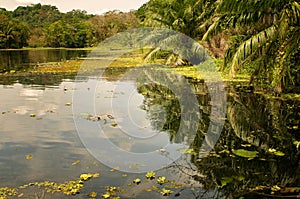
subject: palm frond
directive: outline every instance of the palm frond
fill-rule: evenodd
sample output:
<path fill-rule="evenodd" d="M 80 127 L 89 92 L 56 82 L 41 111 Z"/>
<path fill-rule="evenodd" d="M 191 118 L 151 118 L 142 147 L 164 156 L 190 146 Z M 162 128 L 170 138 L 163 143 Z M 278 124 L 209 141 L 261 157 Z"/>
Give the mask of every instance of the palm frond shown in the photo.
<path fill-rule="evenodd" d="M 217 17 L 214 21 L 209 27 L 205 34 L 203 35 L 202 40 L 205 41 L 207 40 L 214 35 L 216 35 L 219 31 L 220 33 L 221 28 L 221 24 L 222 25 L 224 20 L 226 16 L 224 15 L 220 17 Z"/>
<path fill-rule="evenodd" d="M 156 53 L 160 50 L 162 50 L 158 47 L 156 48 L 155 48 L 148 53 L 145 57 L 144 59 L 144 63 L 147 63 L 154 59 L 154 57 L 155 53 Z"/>
<path fill-rule="evenodd" d="M 276 26 L 272 26 L 258 33 L 242 43 L 238 48 L 236 52 L 233 57 L 231 66 L 230 71 L 230 75 L 235 75 L 236 71 L 241 67 L 241 63 L 249 56 L 255 52 L 258 49 L 265 46 L 267 42 L 275 38 L 276 36 L 277 31 Z"/>

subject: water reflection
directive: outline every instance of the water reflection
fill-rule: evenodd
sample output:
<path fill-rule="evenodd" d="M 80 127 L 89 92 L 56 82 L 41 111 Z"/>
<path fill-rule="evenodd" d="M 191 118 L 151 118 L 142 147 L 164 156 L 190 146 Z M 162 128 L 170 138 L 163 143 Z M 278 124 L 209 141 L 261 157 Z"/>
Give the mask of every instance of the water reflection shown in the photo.
<path fill-rule="evenodd" d="M 87 55 L 90 51 L 84 50 L 57 49 L 37 49 L 35 50 L 0 50 L 0 73 L 8 72 L 12 70 L 17 71 L 21 71 L 26 70 L 31 66 L 42 63 L 54 62 L 58 62 L 86 57 Z"/>
<path fill-rule="evenodd" d="M 128 180 L 121 178 L 119 173 L 112 173 L 103 165 L 87 152 L 77 135 L 73 120 L 71 107 L 64 105 L 71 101 L 75 75 L 56 75 L 48 76 L 37 76 L 15 77 L 11 79 L 2 77 L 0 89 L 0 112 L 1 135 L 0 148 L 0 181 L 2 185 L 14 186 L 34 181 L 41 181 L 48 180 L 63 181 L 73 178 L 83 172 L 101 172 L 102 178 L 98 180 L 92 185 L 93 189 L 103 188 L 107 183 L 118 186 L 129 184 Z M 223 118 L 225 122 L 225 126 L 216 146 L 209 156 L 199 159 L 198 155 L 193 154 L 185 161 L 192 164 L 198 169 L 190 176 L 191 180 L 200 182 L 204 189 L 216 194 L 208 194 L 203 198 L 218 198 L 222 196 L 236 198 L 242 197 L 251 198 L 256 198 L 258 194 L 272 195 L 272 187 L 276 185 L 282 188 L 275 194 L 282 195 L 292 195 L 291 190 L 286 188 L 300 186 L 299 152 L 299 148 L 293 143 L 299 141 L 300 101 L 283 101 L 276 99 L 267 99 L 258 94 L 228 88 L 227 118 Z M 137 123 L 137 128 L 128 130 L 129 134 L 140 132 L 145 138 L 154 132 L 162 132 L 164 137 L 151 143 L 146 140 L 134 141 L 125 140 L 116 129 L 109 125 L 104 125 L 104 121 L 94 123 L 100 124 L 109 131 L 110 138 L 114 144 L 125 150 L 136 152 L 148 152 L 156 149 L 168 142 L 189 145 L 197 154 L 202 144 L 209 125 L 212 106 L 207 86 L 202 82 L 188 80 L 193 91 L 197 94 L 198 114 L 192 114 L 182 124 L 181 105 L 178 98 L 172 90 L 165 86 L 157 83 L 144 84 L 146 76 L 140 76 L 137 82 L 127 79 L 115 78 L 108 68 L 102 81 L 94 77 L 81 77 L 83 95 L 97 91 L 95 96 L 98 102 L 96 110 L 102 113 L 111 113 L 105 104 L 105 100 L 110 101 L 114 98 L 118 104 L 128 94 L 132 97 L 131 110 L 136 117 L 131 118 Z M 254 158 L 246 158 L 235 155 L 232 150 L 243 149 L 250 151 L 257 151 L 258 155 Z M 94 90 L 88 87 L 93 80 L 98 83 L 98 90 Z M 149 193 L 137 192 L 134 197 L 141 197 Z M 283 157 L 272 153 L 274 149 L 283 153 Z M 111 87 L 119 80 L 119 90 Z M 29 154 L 34 155 L 30 161 L 24 157 Z M 82 108 L 83 113 L 89 112 L 83 103 Z M 77 165 L 71 165 L 76 160 L 82 161 Z M 125 126 L 121 118 L 118 123 Z M 191 133 L 190 129 L 196 130 L 196 134 Z M 134 196 L 127 193 L 127 199 Z M 29 117 L 32 112 L 37 117 Z M 199 123 L 189 123 L 189 121 L 199 121 Z M 190 193 L 186 196 L 190 198 L 194 196 Z M 152 193 L 149 198 L 158 196 Z M 101 166 L 95 166 L 94 161 Z M 85 121 L 91 123 L 94 121 Z"/>

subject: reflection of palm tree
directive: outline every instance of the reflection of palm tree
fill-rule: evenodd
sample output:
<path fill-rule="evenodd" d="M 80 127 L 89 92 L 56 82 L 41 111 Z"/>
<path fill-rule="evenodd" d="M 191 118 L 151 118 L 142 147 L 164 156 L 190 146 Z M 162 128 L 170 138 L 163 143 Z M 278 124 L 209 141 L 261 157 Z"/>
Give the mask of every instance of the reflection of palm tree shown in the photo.
<path fill-rule="evenodd" d="M 207 90 L 205 84 L 201 83 L 191 84 L 191 82 L 187 83 L 186 79 L 182 76 L 164 72 L 160 70 L 149 70 L 145 69 L 139 76 L 138 83 L 138 91 L 145 96 L 144 105 L 144 109 L 148 112 L 150 120 L 152 118 L 152 126 L 160 131 L 165 131 L 169 133 L 171 142 L 180 143 L 186 142 L 191 144 L 195 138 L 195 136 L 201 138 L 203 141 L 203 137 L 209 125 L 210 105 L 208 105 L 209 97 L 204 97 L 202 96 L 198 99 L 192 100 L 190 95 L 195 93 L 194 89 L 201 90 Z M 165 121 L 157 120 L 156 114 L 162 114 L 162 111 L 165 117 Z M 157 106 L 162 107 L 160 111 L 154 112 L 150 110 Z M 164 125 L 160 123 L 164 121 Z M 207 91 L 205 95 L 208 95 Z M 199 107 L 199 102 L 200 104 L 200 110 Z"/>
<path fill-rule="evenodd" d="M 266 193 L 270 194 L 272 186 L 277 185 L 284 191 L 287 186 L 298 186 L 300 178 L 296 175 L 299 171 L 299 152 L 292 143 L 296 139 L 296 134 L 291 133 L 287 128 L 290 124 L 289 115 L 296 111 L 298 113 L 296 106 L 291 106 L 295 109 L 282 109 L 286 105 L 282 102 L 278 103 L 274 103 L 270 100 L 266 101 L 262 96 L 258 96 L 252 93 L 246 93 L 238 94 L 231 90 L 232 94 L 228 101 L 228 119 L 225 128 L 213 153 L 209 156 L 198 160 L 196 156 L 191 159 L 198 168 L 200 173 L 206 177 L 200 180 L 206 188 L 211 189 L 218 187 L 226 196 L 230 195 L 234 198 L 238 198 L 242 196 L 255 197 L 254 194 Z M 239 148 L 251 151 L 259 151 L 258 158 L 250 160 L 243 157 L 234 156 L 231 151 Z M 269 148 L 284 152 L 285 156 L 277 156 L 269 152 Z M 264 186 L 259 190 L 260 186 Z M 287 192 L 286 194 L 292 194 Z"/>

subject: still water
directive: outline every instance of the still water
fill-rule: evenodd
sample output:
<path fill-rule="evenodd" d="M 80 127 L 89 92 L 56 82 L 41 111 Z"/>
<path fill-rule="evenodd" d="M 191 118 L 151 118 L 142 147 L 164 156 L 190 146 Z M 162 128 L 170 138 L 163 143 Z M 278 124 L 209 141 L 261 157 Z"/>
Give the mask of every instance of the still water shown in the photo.
<path fill-rule="evenodd" d="M 207 86 L 203 82 L 187 79 L 181 76 L 168 76 L 175 86 L 180 86 L 185 80 L 196 97 L 197 114 L 183 115 L 182 110 L 195 102 L 184 104 L 176 92 L 165 85 L 160 84 L 152 78 L 159 76 L 153 70 L 140 73 L 134 70 L 121 68 L 121 71 L 125 74 L 123 78 L 114 78 L 107 68 L 101 76 L 49 75 L 13 77 L 0 76 L 0 112 L 1 137 L 0 146 L 0 179 L 1 187 L 7 186 L 15 187 L 32 182 L 52 181 L 63 182 L 77 178 L 82 173 L 100 173 L 100 177 L 86 182 L 82 191 L 74 198 L 89 198 L 88 194 L 93 191 L 98 193 L 97 199 L 105 192 L 106 185 L 120 187 L 126 191 L 118 195 L 122 198 L 224 198 L 228 197 L 263 198 L 273 194 L 275 185 L 281 188 L 275 191 L 278 195 L 289 195 L 299 194 L 296 188 L 300 186 L 299 155 L 300 101 L 284 101 L 277 99 L 268 99 L 259 94 L 230 85 L 226 85 L 226 116 L 218 115 L 216 119 L 224 121 L 221 135 L 213 150 L 206 156 L 202 158 L 198 156 L 211 122 L 218 122 L 212 118 L 212 103 Z M 169 188 L 175 192 L 169 196 L 162 196 L 152 186 L 162 189 L 166 185 L 158 185 L 153 181 L 145 181 L 145 173 L 138 173 L 157 160 L 157 153 L 170 158 L 170 165 L 157 171 L 157 176 L 164 176 L 182 186 Z M 130 161 L 122 155 L 124 151 L 142 154 L 150 160 L 145 163 Z M 34 189 L 24 195 L 32 198 L 42 195 L 41 189 Z M 70 198 L 62 194 L 53 195 L 45 193 L 44 198 Z M 136 178 L 142 179 L 142 183 L 138 185 L 131 183 Z M 168 154 L 162 150 L 165 146 L 169 146 Z M 118 148 L 117 153 L 111 146 Z M 181 150 L 187 147 L 192 150 Z M 187 113 L 194 112 L 191 108 Z M 154 156 L 147 155 L 154 152 Z"/>
<path fill-rule="evenodd" d="M 84 50 L 61 49 L 37 49 L 35 50 L 0 50 L 0 73 L 1 73 L 13 70 L 18 71 L 26 70 L 27 69 L 38 64 L 52 62 L 58 62 L 62 61 L 78 59 L 84 57 L 86 57 L 89 52 L 90 51 Z"/>

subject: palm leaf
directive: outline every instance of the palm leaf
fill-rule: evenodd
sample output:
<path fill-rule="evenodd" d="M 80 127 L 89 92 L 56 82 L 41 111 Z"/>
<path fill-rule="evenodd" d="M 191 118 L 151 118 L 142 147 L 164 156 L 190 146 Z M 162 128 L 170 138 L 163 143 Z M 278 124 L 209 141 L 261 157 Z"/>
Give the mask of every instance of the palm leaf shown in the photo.
<path fill-rule="evenodd" d="M 144 60 L 145 63 L 150 62 L 152 60 L 153 60 L 155 53 L 156 53 L 161 49 L 158 47 L 156 48 L 155 48 L 148 53 L 145 57 Z"/>
<path fill-rule="evenodd" d="M 275 38 L 276 36 L 277 31 L 276 30 L 276 26 L 272 26 L 255 35 L 250 38 L 242 43 L 238 48 L 235 54 L 234 54 L 230 70 L 230 75 L 234 75 L 241 65 L 241 64 L 246 58 L 252 54 L 258 49 L 265 46 L 267 42 Z"/>

